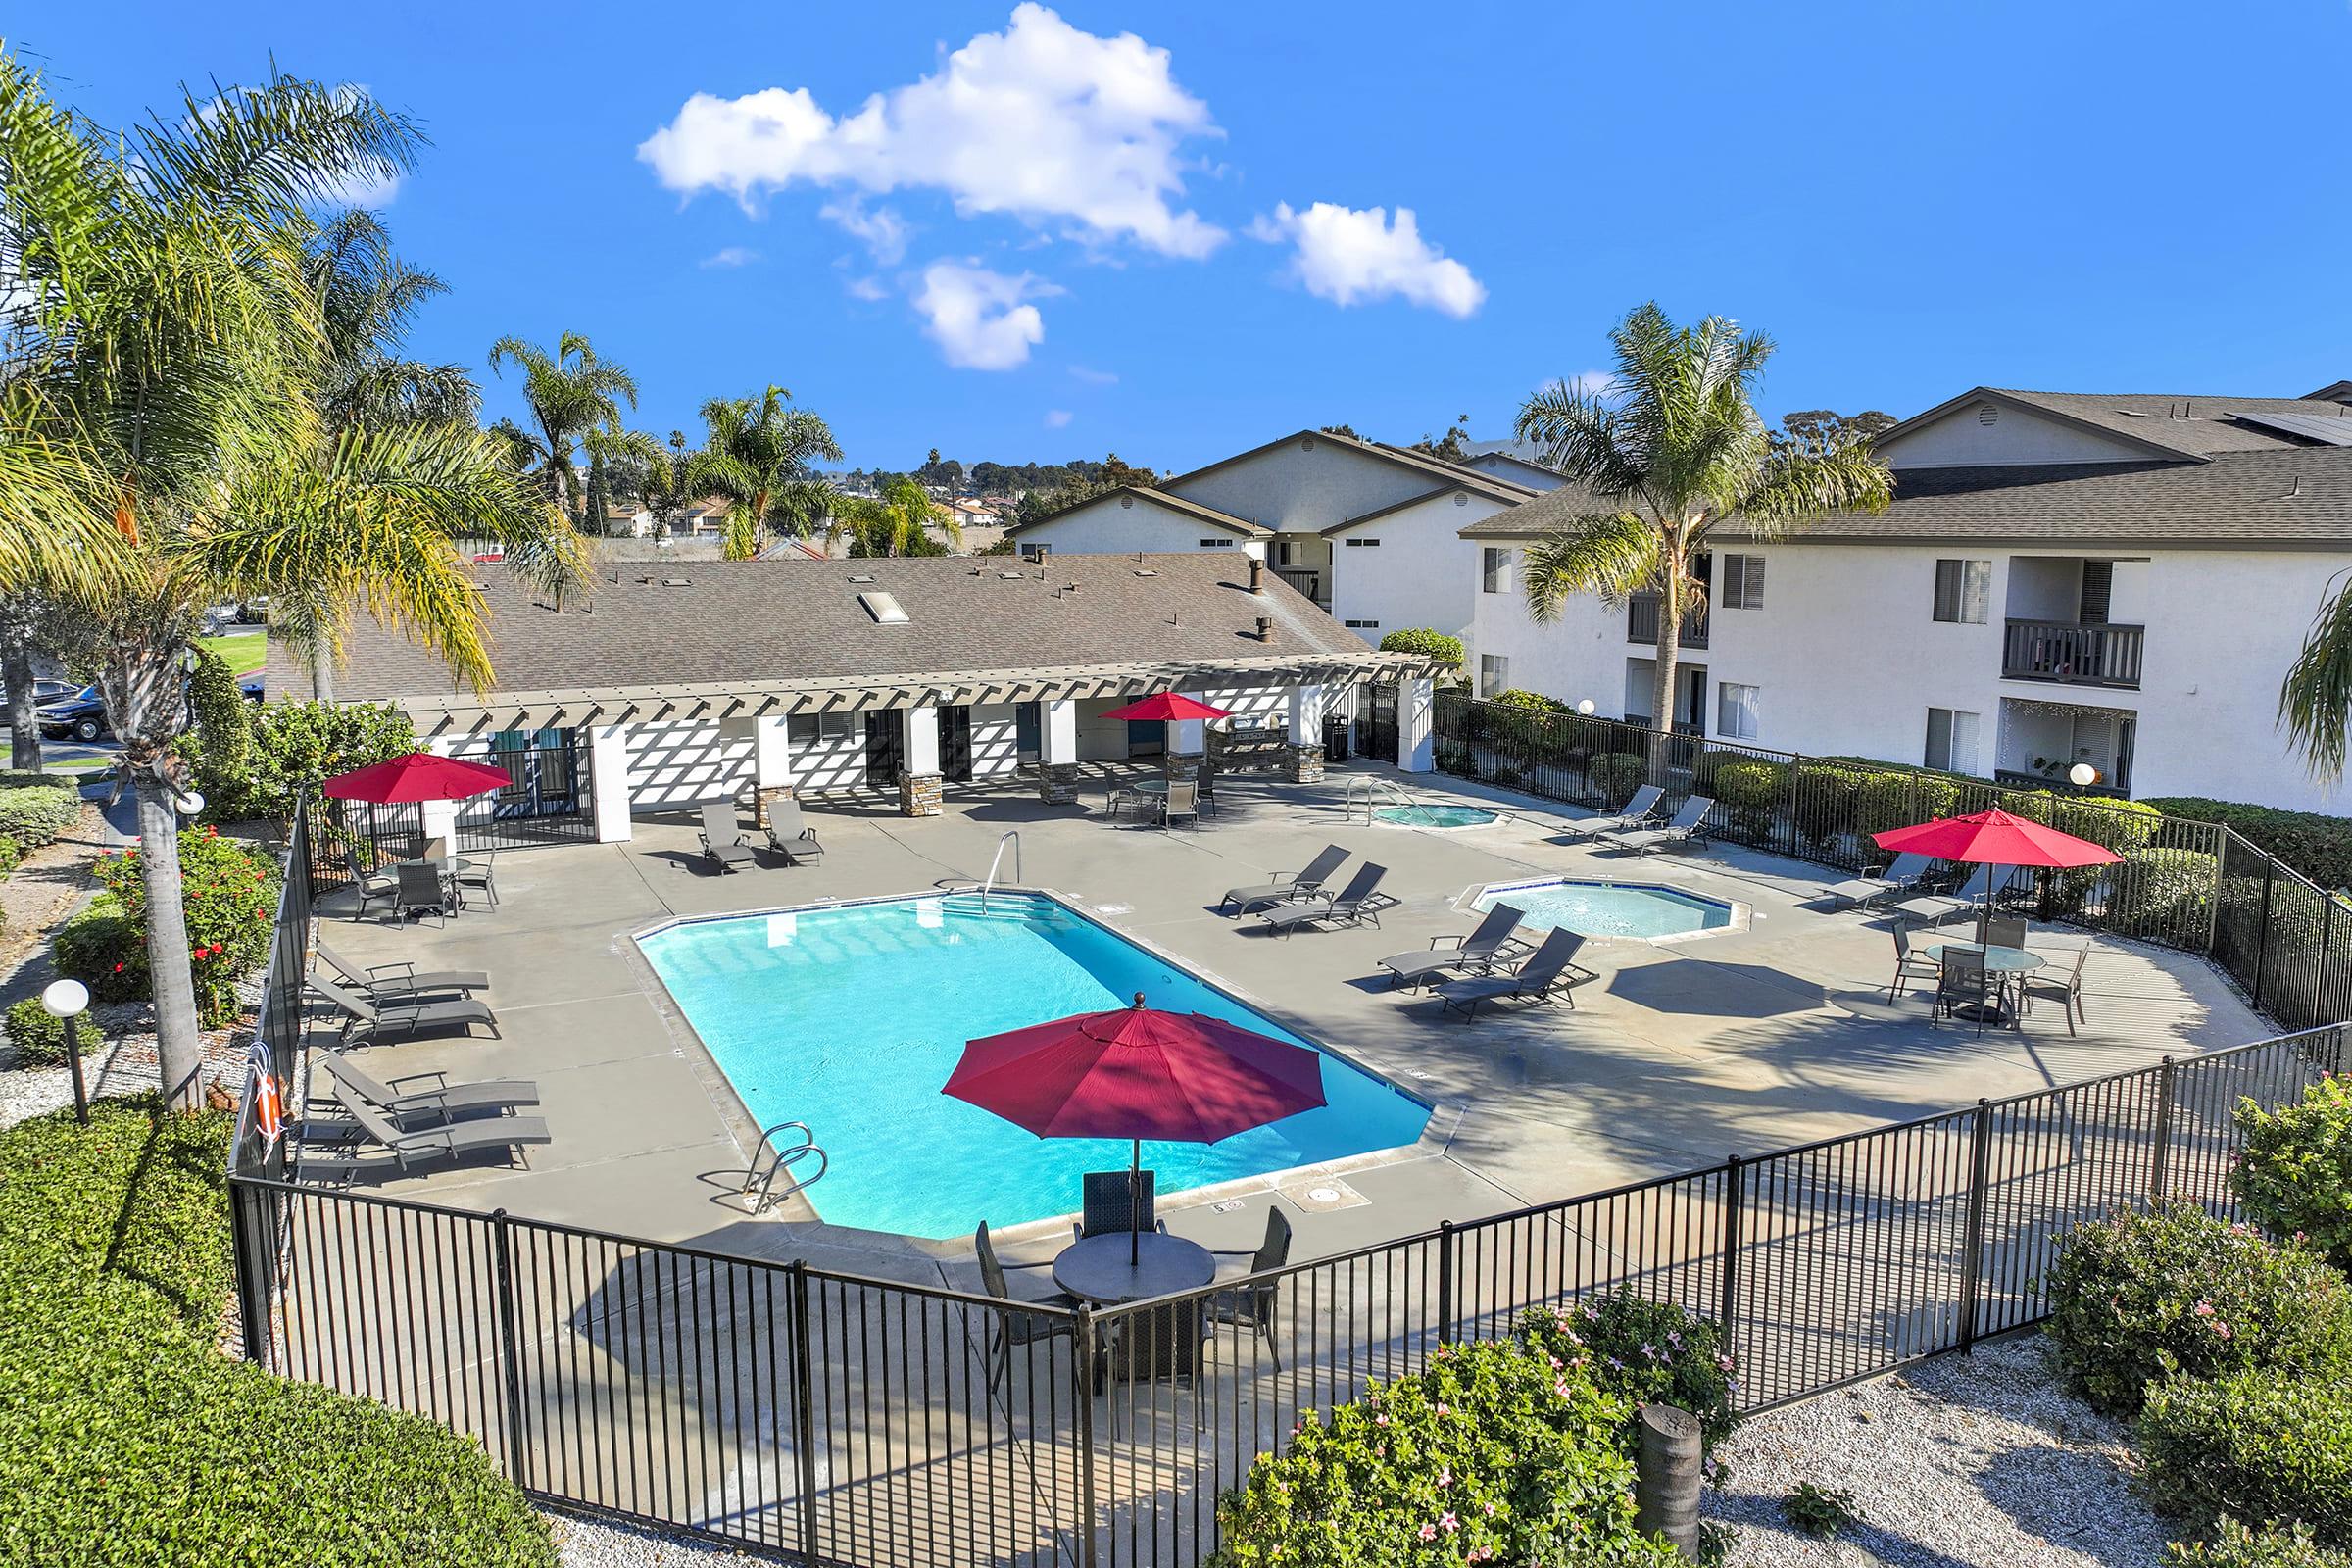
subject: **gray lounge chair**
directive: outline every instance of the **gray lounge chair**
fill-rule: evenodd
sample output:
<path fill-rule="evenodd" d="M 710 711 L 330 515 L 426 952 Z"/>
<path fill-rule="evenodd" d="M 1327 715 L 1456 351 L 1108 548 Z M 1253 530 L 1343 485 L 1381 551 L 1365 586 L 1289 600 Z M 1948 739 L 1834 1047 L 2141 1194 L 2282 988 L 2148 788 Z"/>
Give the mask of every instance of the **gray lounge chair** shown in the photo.
<path fill-rule="evenodd" d="M 495 1038 L 501 1036 L 495 1014 L 485 1003 L 471 998 L 432 999 L 407 997 L 371 999 L 314 976 L 309 987 L 335 1005 L 346 1016 L 341 1036 L 349 1043 L 371 1044 L 385 1038 L 430 1033 L 470 1033 L 475 1023 L 488 1027 Z"/>
<path fill-rule="evenodd" d="M 702 827 L 699 838 L 705 857 L 713 863 L 721 874 L 730 872 L 739 864 L 757 864 L 756 855 L 736 821 L 734 804 L 730 802 L 707 804 L 701 808 Z"/>
<path fill-rule="evenodd" d="M 425 1128 L 406 1129 L 375 1110 L 366 1099 L 338 1086 L 333 1098 L 359 1131 L 364 1142 L 390 1152 L 403 1172 L 416 1163 L 454 1158 L 484 1150 L 505 1149 L 517 1159 L 523 1147 L 553 1142 L 545 1122 L 537 1117 L 510 1116 L 483 1117 Z"/>
<path fill-rule="evenodd" d="M 1254 907 L 1290 902 L 1318 894 L 1348 857 L 1349 852 L 1338 845 L 1327 845 L 1302 871 L 1292 877 L 1276 879 L 1262 884 L 1227 889 L 1218 906 L 1221 913 L 1230 906 L 1239 905 L 1236 914 L 1247 914 Z"/>
<path fill-rule="evenodd" d="M 785 798 L 768 803 L 766 833 L 770 847 L 789 864 L 819 860 L 824 853 L 815 831 L 807 824 L 798 799 Z"/>
<path fill-rule="evenodd" d="M 1864 908 L 1892 894 L 1906 891 L 1917 885 L 1932 869 L 1935 862 L 1930 857 L 1917 854 L 1902 854 L 1880 871 L 1833 884 L 1823 890 L 1825 896 L 1838 904 L 1850 904 Z"/>
<path fill-rule="evenodd" d="M 1432 938 L 1428 952 L 1396 955 L 1379 960 L 1379 966 L 1391 972 L 1391 988 L 1408 982 L 1416 986 L 1456 974 L 1483 971 L 1513 949 L 1527 946 L 1514 935 L 1525 916 L 1521 909 L 1499 903 L 1490 909 L 1476 930 L 1468 935 Z"/>
<path fill-rule="evenodd" d="M 1570 821 L 1564 825 L 1568 835 L 1581 838 L 1635 829 L 1649 821 L 1663 796 L 1663 789 L 1655 785 L 1642 785 L 1617 813 Z"/>
<path fill-rule="evenodd" d="M 539 1103 L 539 1086 L 530 1080 L 491 1080 L 451 1084 L 438 1072 L 380 1081 L 349 1058 L 333 1051 L 321 1051 L 313 1058 L 340 1089 L 367 1101 L 406 1130 L 453 1120 L 465 1112 L 508 1109 Z M 441 1080 L 431 1087 L 404 1089 L 399 1085 L 417 1082 L 420 1077 Z"/>
<path fill-rule="evenodd" d="M 1642 857 L 1658 850 L 1701 840 L 1706 817 L 1715 804 L 1711 797 L 1691 796 L 1665 825 L 1645 830 L 1604 833 L 1599 837 L 1610 848 Z"/>
<path fill-rule="evenodd" d="M 1366 922 L 1379 926 L 1379 911 L 1397 901 L 1377 891 L 1378 885 L 1386 873 L 1386 867 L 1368 862 L 1361 866 L 1337 898 L 1324 893 L 1271 909 L 1265 914 L 1264 931 L 1286 937 L 1301 927 L 1339 921 L 1355 924 Z"/>
<path fill-rule="evenodd" d="M 344 958 L 320 941 L 314 945 L 315 954 L 336 971 L 350 988 L 379 1001 L 389 998 L 419 997 L 445 992 L 467 994 L 490 987 L 489 977 L 484 971 L 463 970 L 417 971 L 414 964 L 406 961 L 363 967 Z"/>
<path fill-rule="evenodd" d="M 1911 899 L 1894 906 L 1896 911 L 1917 922 L 1938 927 L 1952 917 L 1974 911 L 1980 902 L 1990 898 L 1994 867 L 1981 864 L 1959 889 L 1950 895 L 1930 894 Z"/>
<path fill-rule="evenodd" d="M 1512 973 L 1455 980 L 1435 988 L 1444 1011 L 1458 1010 L 1469 1020 L 1482 1003 L 1517 999 L 1545 1003 L 1557 995 L 1566 999 L 1572 1011 L 1576 1007 L 1571 987 L 1598 977 L 1573 961 L 1586 938 L 1564 927 L 1555 929 Z"/>

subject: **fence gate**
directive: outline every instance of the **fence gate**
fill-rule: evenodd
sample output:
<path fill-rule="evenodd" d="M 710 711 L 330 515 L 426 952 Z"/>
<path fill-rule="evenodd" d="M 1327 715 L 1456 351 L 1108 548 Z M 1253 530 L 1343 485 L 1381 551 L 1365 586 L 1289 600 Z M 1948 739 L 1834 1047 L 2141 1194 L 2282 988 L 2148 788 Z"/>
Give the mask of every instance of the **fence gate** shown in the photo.
<path fill-rule="evenodd" d="M 1358 688 L 1358 746 L 1362 754 L 1369 759 L 1394 764 L 1398 760 L 1398 711 L 1399 688 L 1394 684 L 1376 684 Z"/>
<path fill-rule="evenodd" d="M 595 842 L 590 745 L 584 730 L 566 728 L 505 732 L 490 738 L 487 751 L 464 753 L 466 760 L 499 767 L 512 782 L 491 793 L 461 803 L 458 813 L 457 850 L 485 851 L 548 844 Z"/>

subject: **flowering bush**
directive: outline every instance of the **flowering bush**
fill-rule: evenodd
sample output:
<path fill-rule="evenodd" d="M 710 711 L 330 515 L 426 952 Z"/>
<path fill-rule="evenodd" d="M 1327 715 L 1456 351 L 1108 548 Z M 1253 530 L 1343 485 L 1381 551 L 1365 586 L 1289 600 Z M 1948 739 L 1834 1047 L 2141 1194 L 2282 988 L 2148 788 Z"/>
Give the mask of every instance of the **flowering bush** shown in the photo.
<path fill-rule="evenodd" d="M 2137 1411 L 2150 1383 L 2172 1376 L 2212 1377 L 2248 1368 L 2276 1368 L 2318 1376 L 2352 1376 L 2352 1286 L 2312 1251 L 2276 1246 L 2246 1225 L 2227 1225 L 2194 1205 L 2175 1204 L 2150 1212 L 2127 1211 L 2079 1227 L 2068 1239 L 2050 1282 L 2050 1332 L 2059 1346 L 2059 1361 L 2070 1383 L 2101 1409 L 2126 1416 Z"/>
<path fill-rule="evenodd" d="M 186 924 L 197 1002 L 207 1024 L 221 1024 L 234 1015 L 234 983 L 263 964 L 269 953 L 278 883 L 274 861 L 206 827 L 180 834 L 178 846 Z M 57 934 L 54 952 L 59 972 L 82 981 L 99 1001 L 115 1002 L 142 1000 L 151 994 L 146 946 L 146 900 L 139 849 L 100 859 L 95 871 L 106 891 Z"/>
<path fill-rule="evenodd" d="M 2243 1153 L 2232 1183 L 2247 1212 L 2278 1235 L 2302 1235 L 2339 1266 L 2352 1270 L 2352 1078 L 2330 1074 L 2308 1088 L 2302 1102 L 2268 1112 L 2252 1100 L 2241 1101 L 2234 1115 L 2243 1138 Z"/>
<path fill-rule="evenodd" d="M 1400 1568 L 1406 1565 L 1515 1564 L 1668 1565 L 1679 1559 L 1660 1542 L 1635 1533 L 1632 1463 L 1619 1446 L 1631 1407 L 1595 1386 L 1585 1365 L 1517 1338 L 1511 1342 L 1445 1348 L 1424 1372 L 1376 1387 L 1358 1401 L 1303 1418 L 1284 1455 L 1260 1454 L 1246 1483 L 1219 1505 L 1223 1544 L 1211 1561 L 1215 1568 L 1280 1563 L 1292 1568 Z"/>
<path fill-rule="evenodd" d="M 1605 1392 L 1624 1397 L 1637 1412 L 1642 1403 L 1662 1402 L 1688 1411 L 1700 1420 L 1703 1445 L 1710 1448 L 1728 1435 L 1737 1421 L 1732 1402 L 1737 1387 L 1736 1369 L 1717 1324 L 1672 1304 L 1649 1301 L 1627 1291 L 1594 1298 L 1563 1311 L 1531 1313 L 1523 1318 L 1519 1332 L 1532 1346 L 1567 1360 L 1589 1355 L 1592 1381 Z M 1623 1441 L 1629 1456 L 1638 1447 L 1638 1425 L 1629 1421 Z"/>
<path fill-rule="evenodd" d="M 2309 1377 L 2274 1370 L 2252 1370 L 2210 1381 L 2177 1379 L 2150 1388 L 2139 1424 L 2148 1496 L 2162 1510 L 2184 1517 L 2200 1536 L 2213 1529 L 2224 1514 L 2241 1515 L 2282 1526 L 2305 1525 L 2321 1545 L 2352 1548 L 2352 1378 Z"/>

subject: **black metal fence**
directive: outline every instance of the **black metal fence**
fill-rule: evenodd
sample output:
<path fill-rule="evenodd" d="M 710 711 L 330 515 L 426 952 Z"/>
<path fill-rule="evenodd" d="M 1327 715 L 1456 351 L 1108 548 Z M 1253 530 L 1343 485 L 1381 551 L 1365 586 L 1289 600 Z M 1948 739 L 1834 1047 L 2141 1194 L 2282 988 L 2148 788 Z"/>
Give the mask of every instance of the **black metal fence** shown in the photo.
<path fill-rule="evenodd" d="M 290 1117 L 303 1062 L 311 914 L 315 884 L 308 871 L 312 852 L 306 814 L 298 810 L 282 861 L 284 880 L 275 918 L 271 951 L 263 977 L 253 1044 L 255 1057 L 232 1135 L 230 1169 L 272 1180 L 287 1177 L 290 1145 L 283 1124 Z M 272 1293 L 270 1272 L 258 1265 L 268 1252 L 245 1255 L 245 1221 L 239 1220 L 238 1252 L 241 1318 L 249 1358 L 267 1359 Z M 285 1108 L 278 1138 L 268 1137 L 260 1121 L 260 1097 L 253 1092 L 254 1072 L 267 1069 Z M 258 1214 L 252 1222 L 267 1228 L 268 1217 Z M 261 1200 L 257 1207 L 270 1210 L 274 1200 Z"/>
<path fill-rule="evenodd" d="M 2115 850 L 2121 861 L 2072 872 L 2013 872 L 2006 891 L 2039 915 L 2212 956 L 2263 1012 L 2288 1030 L 2312 1027 L 2352 1017 L 2352 902 L 2320 888 L 2227 827 L 2164 814 L 2112 799 L 2048 790 L 2019 791 L 1995 783 L 1851 760 L 1815 758 L 1682 734 L 1664 735 L 1621 721 L 1515 708 L 1441 692 L 1433 720 L 1435 760 L 1441 771 L 1596 809 L 1620 806 L 1643 783 L 1660 785 L 1666 811 L 1696 794 L 1716 800 L 1705 826 L 1712 837 L 1852 871 L 1886 861 L 1870 835 L 1889 828 L 1997 806 Z"/>

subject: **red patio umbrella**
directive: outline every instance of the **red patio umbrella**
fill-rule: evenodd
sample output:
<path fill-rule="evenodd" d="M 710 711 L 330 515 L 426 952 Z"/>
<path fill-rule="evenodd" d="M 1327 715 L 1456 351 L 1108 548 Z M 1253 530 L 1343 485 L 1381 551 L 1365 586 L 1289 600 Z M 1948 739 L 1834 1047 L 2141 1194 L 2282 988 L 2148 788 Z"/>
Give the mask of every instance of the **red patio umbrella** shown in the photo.
<path fill-rule="evenodd" d="M 1139 991 L 1131 1007 L 1076 1015 L 970 1041 L 943 1091 L 1045 1137 L 1130 1138 L 1132 1205 L 1139 1183 L 1141 1140 L 1210 1143 L 1325 1104 L 1320 1055 L 1311 1049 L 1273 1039 L 1210 1016 L 1151 1010 Z M 1132 1261 L 1141 1239 L 1131 1239 Z"/>
<path fill-rule="evenodd" d="M 327 796 L 374 804 L 393 804 L 466 799 L 506 787 L 514 781 L 504 768 L 419 752 L 325 779 L 322 788 Z"/>
<path fill-rule="evenodd" d="M 1935 858 L 1999 866 L 2067 868 L 2118 861 L 2122 857 L 2107 848 L 1995 808 L 1974 814 L 1883 831 L 1872 835 L 1877 845 L 1891 852 L 1924 854 Z"/>
<path fill-rule="evenodd" d="M 1164 692 L 1154 694 L 1130 705 L 1102 714 L 1101 718 L 1150 721 L 1213 719 L 1230 716 L 1230 712 L 1179 693 Z"/>

